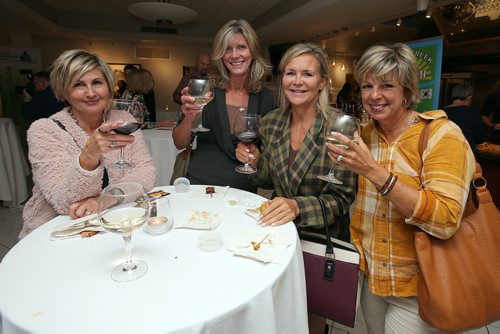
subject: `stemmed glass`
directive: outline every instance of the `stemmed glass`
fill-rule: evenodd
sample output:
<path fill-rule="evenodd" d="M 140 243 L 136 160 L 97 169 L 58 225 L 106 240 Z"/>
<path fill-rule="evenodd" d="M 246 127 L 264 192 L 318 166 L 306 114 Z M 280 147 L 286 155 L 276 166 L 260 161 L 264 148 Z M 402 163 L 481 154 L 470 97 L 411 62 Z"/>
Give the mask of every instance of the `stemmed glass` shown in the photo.
<path fill-rule="evenodd" d="M 334 113 L 331 118 L 327 120 L 327 123 L 325 127 L 325 133 L 324 135 L 325 141 L 328 141 L 334 145 L 348 150 L 348 147 L 342 143 L 336 140 L 331 134 L 332 131 L 340 133 L 344 135 L 350 139 L 356 141 L 360 133 L 360 123 L 358 118 L 346 114 L 341 112 L 337 112 L 339 113 Z M 317 177 L 330 183 L 339 184 L 343 184 L 343 182 L 337 179 L 334 174 L 334 162 L 332 163 L 331 169 L 327 175 L 321 175 Z"/>
<path fill-rule="evenodd" d="M 252 143 L 260 139 L 260 133 L 261 115 L 254 114 L 250 114 L 244 115 L 239 113 L 235 120 L 233 130 L 234 134 L 238 137 L 239 140 L 248 146 Z M 244 165 L 242 165 L 235 167 L 235 170 L 240 173 L 247 174 L 254 174 L 257 170 L 256 168 L 249 165 L 248 158 Z"/>
<path fill-rule="evenodd" d="M 130 100 L 114 99 L 109 102 L 104 112 L 104 121 L 106 122 L 123 121 L 124 123 L 112 130 L 119 134 L 128 135 L 140 129 L 144 120 L 144 106 L 141 102 Z M 119 161 L 114 164 L 114 168 L 123 169 L 127 167 L 134 167 L 134 164 L 124 160 L 123 153 L 123 147 L 121 147 Z"/>
<path fill-rule="evenodd" d="M 214 97 L 214 90 L 212 85 L 209 79 L 190 79 L 188 85 L 188 95 L 194 98 L 194 103 L 202 106 L 199 113 L 200 121 L 197 126 L 191 129 L 192 132 L 206 132 L 211 130 L 203 126 L 202 121 L 202 115 L 203 107 L 211 101 Z"/>
<path fill-rule="evenodd" d="M 124 182 L 111 185 L 105 188 L 101 193 L 98 206 L 98 218 L 100 225 L 108 231 L 121 234 L 125 243 L 126 255 L 126 261 L 113 269 L 111 277 L 114 281 L 121 282 L 131 281 L 140 278 L 147 272 L 148 268 L 147 264 L 142 261 L 132 261 L 131 246 L 132 233 L 139 228 L 146 222 L 150 215 L 150 199 L 144 188 L 140 183 L 134 182 Z"/>

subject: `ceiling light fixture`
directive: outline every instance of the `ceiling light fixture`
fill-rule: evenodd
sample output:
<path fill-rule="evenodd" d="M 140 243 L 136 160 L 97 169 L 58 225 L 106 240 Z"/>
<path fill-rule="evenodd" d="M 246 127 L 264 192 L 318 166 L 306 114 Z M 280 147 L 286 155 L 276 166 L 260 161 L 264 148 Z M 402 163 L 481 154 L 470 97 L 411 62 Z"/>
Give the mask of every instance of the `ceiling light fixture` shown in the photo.
<path fill-rule="evenodd" d="M 399 27 L 402 25 L 402 19 L 399 17 L 396 23 L 396 26 Z"/>
<path fill-rule="evenodd" d="M 188 22 L 194 20 L 198 15 L 198 13 L 190 8 L 184 6 L 173 4 L 164 0 L 157 2 L 144 2 L 132 4 L 128 8 L 129 12 L 134 15 L 143 20 L 164 25 L 166 24 L 175 25 Z"/>
<path fill-rule="evenodd" d="M 335 57 L 332 57 L 332 66 L 335 66 L 336 64 L 336 62 Z"/>
<path fill-rule="evenodd" d="M 345 65 L 343 62 L 341 69 L 343 71 L 345 71 Z"/>
<path fill-rule="evenodd" d="M 371 29 L 371 31 L 372 33 L 376 31 L 376 27 L 374 24 Z"/>
<path fill-rule="evenodd" d="M 355 32 L 355 36 L 359 36 L 360 32 L 361 31 L 357 30 Z"/>

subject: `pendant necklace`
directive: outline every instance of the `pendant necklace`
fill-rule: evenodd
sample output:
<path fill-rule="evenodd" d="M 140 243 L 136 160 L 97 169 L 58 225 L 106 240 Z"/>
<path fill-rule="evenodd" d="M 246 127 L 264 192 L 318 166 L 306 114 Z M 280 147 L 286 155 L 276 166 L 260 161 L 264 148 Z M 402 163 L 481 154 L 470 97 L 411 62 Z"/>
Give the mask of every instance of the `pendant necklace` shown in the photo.
<path fill-rule="evenodd" d="M 244 99 L 242 90 L 244 85 L 239 89 L 238 94 L 239 95 L 241 96 L 241 100 L 242 102 L 238 108 L 238 110 L 240 113 L 244 113 L 246 111 L 246 107 L 243 106 Z"/>

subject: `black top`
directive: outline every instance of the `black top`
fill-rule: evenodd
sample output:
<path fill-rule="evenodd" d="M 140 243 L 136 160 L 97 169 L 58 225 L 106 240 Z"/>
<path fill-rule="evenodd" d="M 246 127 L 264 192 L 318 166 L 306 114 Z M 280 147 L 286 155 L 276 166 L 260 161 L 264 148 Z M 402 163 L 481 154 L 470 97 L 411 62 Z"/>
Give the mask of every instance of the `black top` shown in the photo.
<path fill-rule="evenodd" d="M 467 106 L 451 106 L 443 108 L 449 119 L 459 126 L 467 140 L 474 154 L 476 154 L 476 145 L 477 145 L 486 141 L 485 135 L 484 126 L 481 120 L 479 112 L 474 108 Z"/>
<path fill-rule="evenodd" d="M 236 136 L 231 134 L 231 127 L 225 102 L 226 98 L 225 90 L 216 89 L 214 99 L 203 108 L 203 125 L 211 130 L 208 132 L 197 132 L 197 146 L 192 155 L 188 168 L 187 177 L 192 184 L 200 184 L 226 186 L 228 185 L 232 187 L 253 192 L 256 192 L 257 187 L 251 183 L 248 175 L 242 174 L 235 171 L 235 166 L 242 164 L 236 159 L 235 150 L 239 141 Z M 269 89 L 265 88 L 257 94 L 250 93 L 249 98 L 248 113 L 259 114 L 263 116 L 268 112 L 275 108 L 273 95 Z"/>

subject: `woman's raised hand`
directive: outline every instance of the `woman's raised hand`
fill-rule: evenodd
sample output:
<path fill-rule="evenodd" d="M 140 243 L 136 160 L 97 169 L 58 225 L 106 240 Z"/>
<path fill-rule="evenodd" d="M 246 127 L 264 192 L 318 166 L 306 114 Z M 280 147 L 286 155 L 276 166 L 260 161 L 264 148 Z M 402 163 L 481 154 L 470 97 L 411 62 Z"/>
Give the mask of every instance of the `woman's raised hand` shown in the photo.
<path fill-rule="evenodd" d="M 192 120 L 199 114 L 202 107 L 200 104 L 195 104 L 195 99 L 191 96 L 188 95 L 188 87 L 184 87 L 181 92 L 182 94 L 181 98 L 182 104 L 182 111 L 185 116 L 185 118 Z"/>
<path fill-rule="evenodd" d="M 109 122 L 101 124 L 92 134 L 87 141 L 80 155 L 80 165 L 87 170 L 94 170 L 99 165 L 101 156 L 106 153 L 117 150 L 134 142 L 136 138 L 132 135 L 127 135 L 117 134 L 113 132 L 113 129 L 117 127 L 123 123 L 123 121 L 116 121 L 114 122 Z"/>
<path fill-rule="evenodd" d="M 332 135 L 339 141 L 348 147 L 345 148 L 331 144 L 330 142 L 326 142 L 326 145 L 329 151 L 328 154 L 330 158 L 333 162 L 350 170 L 359 175 L 365 176 L 369 173 L 374 171 L 374 169 L 381 166 L 375 161 L 368 148 L 361 138 L 357 135 L 353 141 L 342 134 L 337 132 L 332 132 Z"/>

